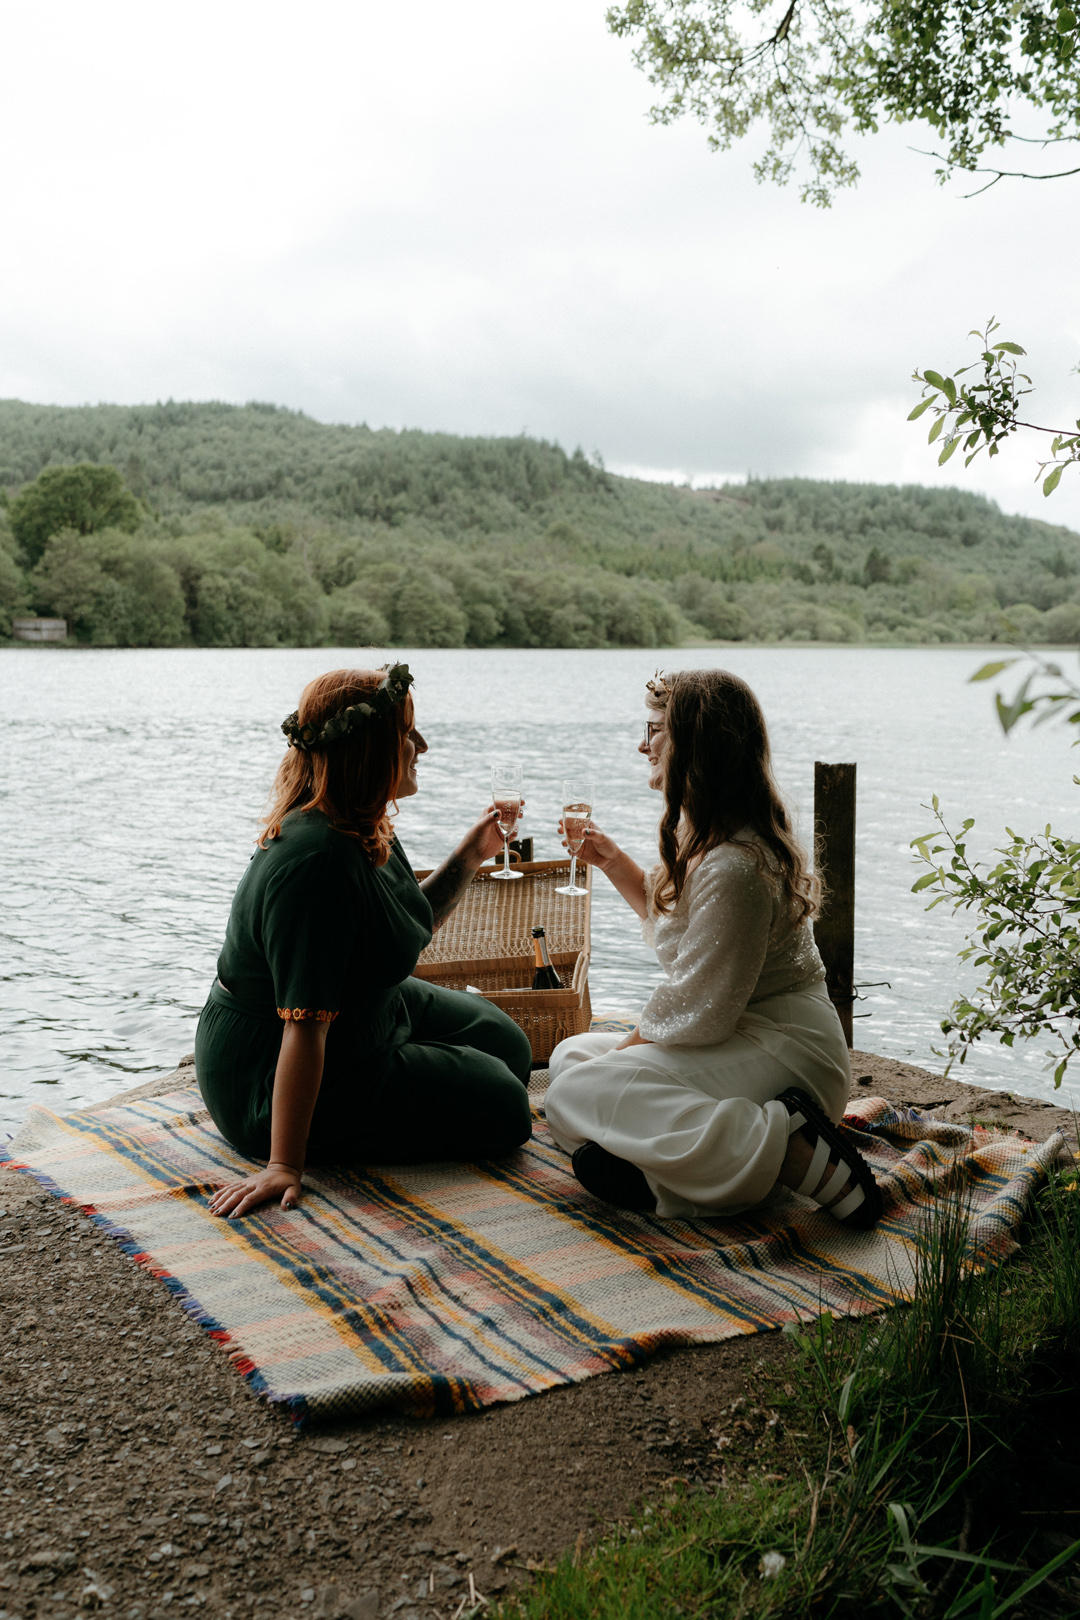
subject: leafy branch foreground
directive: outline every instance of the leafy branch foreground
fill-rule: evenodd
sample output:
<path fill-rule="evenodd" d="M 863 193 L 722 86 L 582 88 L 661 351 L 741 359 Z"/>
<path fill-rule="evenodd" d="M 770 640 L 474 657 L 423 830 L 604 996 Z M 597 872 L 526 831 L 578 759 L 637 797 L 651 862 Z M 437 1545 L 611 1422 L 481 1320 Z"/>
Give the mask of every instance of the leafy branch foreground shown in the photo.
<path fill-rule="evenodd" d="M 967 817 L 958 836 L 946 826 L 936 794 L 931 802 L 938 828 L 911 841 L 918 858 L 931 868 L 912 885 L 915 892 L 937 891 L 927 910 L 943 903 L 976 913 L 978 926 L 958 955 L 983 970 L 983 982 L 970 995 L 955 1002 L 941 1027 L 950 1038 L 950 1060 L 964 1062 L 972 1046 L 988 1034 L 1009 1048 L 1015 1040 L 1051 1036 L 1062 1054 L 1054 1070 L 1054 1084 L 1059 1087 L 1070 1063 L 1080 1052 L 1080 842 L 1055 835 L 1048 824 L 1042 834 L 1029 839 L 1007 828 L 1009 842 L 996 852 L 1002 859 L 990 870 L 968 856 L 966 838 L 976 823 Z"/>
<path fill-rule="evenodd" d="M 1035 175 L 981 164 L 982 155 L 1015 140 L 1025 147 L 1073 142 L 1080 132 L 1076 68 L 1077 15 L 1071 4 L 1049 0 L 873 0 L 859 7 L 826 0 L 624 0 L 606 12 L 610 31 L 635 41 L 634 60 L 660 93 L 650 117 L 665 125 L 688 113 L 707 127 L 712 149 L 725 150 L 761 122 L 768 128 L 768 147 L 753 169 L 758 179 L 784 184 L 801 168 L 800 197 L 825 208 L 839 188 L 855 184 L 860 170 L 843 145 L 846 131 L 870 134 L 886 123 L 926 122 L 944 146 L 937 175 L 941 181 L 955 170 L 994 176 L 981 190 L 1008 176 L 1050 179 L 1078 172 L 1075 167 Z M 1039 135 L 1023 136 L 1012 121 L 1034 114 Z"/>
<path fill-rule="evenodd" d="M 1061 1617 L 1080 1610 L 1080 1541 L 1076 1541 L 1080 1480 L 1071 1434 L 1080 1378 L 1080 1205 L 1075 1170 L 1054 1173 L 1036 1200 L 1025 1245 L 1012 1264 L 988 1267 L 971 1264 L 965 1213 L 953 1200 L 939 1205 L 922 1245 L 914 1304 L 865 1323 L 836 1328 L 828 1315 L 793 1335 L 797 1364 L 779 1376 L 790 1381 L 768 1395 L 790 1435 L 799 1437 L 798 1462 L 783 1479 L 772 1476 L 711 1495 L 678 1489 L 585 1557 L 571 1556 L 497 1609 L 504 1620 L 669 1620 L 673 1617 L 903 1617 L 907 1620 L 1003 1620 L 1004 1616 Z"/>
<path fill-rule="evenodd" d="M 1002 444 L 1020 428 L 1050 436 L 1050 456 L 1037 463 L 1036 481 L 1041 480 L 1045 497 L 1056 489 L 1066 468 L 1080 462 L 1080 418 L 1069 428 L 1052 427 L 1020 419 L 1021 400 L 1034 390 L 1020 387 L 1019 383 L 1031 383 L 1031 377 L 1017 370 L 1016 357 L 1023 357 L 1027 352 L 1013 341 L 992 339 L 999 324 L 992 319 L 983 330 L 974 329 L 968 334 L 980 340 L 982 347 L 981 359 L 959 368 L 952 377 L 928 368 L 924 372 L 914 371 L 912 380 L 923 384 L 923 399 L 909 412 L 908 421 L 916 420 L 928 410 L 935 416 L 927 438 L 932 446 L 944 433 L 937 463 L 943 466 L 963 443 L 966 469 L 983 450 L 991 457 L 998 455 Z M 957 383 L 956 379 L 982 365 L 982 379 Z"/>
<path fill-rule="evenodd" d="M 982 666 L 968 679 L 972 683 L 993 679 L 1006 669 L 1023 662 L 1028 663 L 1028 669 L 1011 699 L 1003 698 L 1000 692 L 995 693 L 995 708 L 1002 731 L 1006 736 L 1018 722 L 1030 714 L 1035 715 L 1032 724 L 1039 725 L 1058 718 L 1070 724 L 1080 725 L 1080 685 L 1065 673 L 1058 662 L 1049 661 L 1027 650 L 1024 655 L 990 662 Z M 1050 682 L 1047 686 L 1032 688 L 1036 682 Z"/>
<path fill-rule="evenodd" d="M 943 903 L 974 914 L 976 924 L 959 956 L 982 971 L 979 985 L 954 1003 L 940 1026 L 949 1039 L 949 1068 L 957 1058 L 962 1064 L 975 1043 L 990 1034 L 1010 1048 L 1016 1040 L 1050 1036 L 1057 1050 L 1050 1058 L 1055 1086 L 1060 1086 L 1070 1064 L 1080 1052 L 1080 841 L 1055 835 L 1048 824 L 1041 835 L 1027 837 L 1006 828 L 1009 842 L 994 852 L 1001 858 L 992 868 L 968 857 L 967 840 L 975 822 L 966 818 L 957 836 L 946 824 L 936 796 L 931 801 L 937 827 L 910 841 L 918 859 L 929 868 L 912 886 L 914 892 L 934 893 L 927 910 Z M 996 714 L 1005 736 L 1029 715 L 1035 725 L 1058 719 L 1080 725 L 1080 687 L 1057 665 L 1028 652 L 1024 660 L 1015 657 L 986 663 L 969 678 L 973 683 L 992 679 L 1019 662 L 1027 662 L 1027 670 L 1011 698 L 995 693 Z"/>

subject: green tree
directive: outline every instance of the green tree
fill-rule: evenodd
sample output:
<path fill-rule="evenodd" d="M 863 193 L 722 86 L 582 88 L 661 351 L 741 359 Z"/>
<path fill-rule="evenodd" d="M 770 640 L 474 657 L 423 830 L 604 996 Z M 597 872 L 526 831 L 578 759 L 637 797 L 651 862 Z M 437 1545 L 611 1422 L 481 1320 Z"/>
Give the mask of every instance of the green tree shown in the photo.
<path fill-rule="evenodd" d="M 48 467 L 9 504 L 9 524 L 29 565 L 35 564 L 42 555 L 49 539 L 64 529 L 85 535 L 109 528 L 131 533 L 139 527 L 143 516 L 138 502 L 115 467 L 86 462 L 71 466 Z"/>
<path fill-rule="evenodd" d="M 618 646 L 668 646 L 680 640 L 684 627 L 680 616 L 668 601 L 642 580 L 622 581 L 608 577 L 604 582 L 602 627 L 608 644 Z"/>
<path fill-rule="evenodd" d="M 10 630 L 10 619 L 21 611 L 26 603 L 26 587 L 23 575 L 10 553 L 0 544 L 0 635 L 7 635 Z"/>
<path fill-rule="evenodd" d="M 385 616 L 372 602 L 367 589 L 360 581 L 330 593 L 327 601 L 329 633 L 333 644 L 343 646 L 386 646 L 390 638 L 389 625 Z"/>
<path fill-rule="evenodd" d="M 429 569 L 420 567 L 409 570 L 403 577 L 394 595 L 392 614 L 392 629 L 395 643 L 404 646 L 431 647 L 462 647 L 465 643 L 468 619 L 458 600 L 452 584 Z"/>
<path fill-rule="evenodd" d="M 748 617 L 746 611 L 730 597 L 730 592 L 719 586 L 712 586 L 699 597 L 696 604 L 686 600 L 686 593 L 680 593 L 680 604 L 689 615 L 704 627 L 710 636 L 716 639 L 738 641 L 746 638 L 748 627 Z"/>
<path fill-rule="evenodd" d="M 466 644 L 472 648 L 498 645 L 503 637 L 507 594 L 505 584 L 499 572 L 454 560 L 448 564 L 448 575 L 467 619 Z"/>
<path fill-rule="evenodd" d="M 890 580 L 892 572 L 891 558 L 876 547 L 872 547 L 867 555 L 864 566 L 864 574 L 868 584 L 886 583 Z"/>
<path fill-rule="evenodd" d="M 322 644 L 326 631 L 327 599 L 297 553 L 273 554 L 252 534 L 232 529 L 223 535 L 201 534 L 179 538 L 166 549 L 182 582 L 189 635 L 197 645 L 232 646 L 309 646 Z"/>
<path fill-rule="evenodd" d="M 172 646 L 184 640 L 184 600 L 177 574 L 165 560 L 158 545 L 113 529 L 87 536 L 69 528 L 51 538 L 29 580 L 37 610 L 67 619 L 71 635 L 99 646 Z"/>
<path fill-rule="evenodd" d="M 831 547 L 823 543 L 819 543 L 814 548 L 812 555 L 823 579 L 828 580 L 832 578 L 835 572 L 836 562 L 835 555 Z"/>
<path fill-rule="evenodd" d="M 1043 626 L 1048 642 L 1080 644 L 1080 604 L 1073 602 L 1067 602 L 1052 608 L 1046 613 Z"/>
<path fill-rule="evenodd" d="M 6 511 L 6 502 L 0 502 L 0 638 L 10 632 L 10 619 L 25 608 L 28 598 L 26 582 L 16 560 L 14 538 L 5 521 Z"/>
<path fill-rule="evenodd" d="M 1036 114 L 1046 143 L 1080 139 L 1080 87 L 1076 66 L 1077 16 L 1068 0 L 873 0 L 863 9 L 824 0 L 754 0 L 742 8 L 730 0 L 624 0 L 606 13 L 611 31 L 635 41 L 634 59 L 661 93 L 651 119 L 664 125 L 688 113 L 707 126 L 713 149 L 727 149 L 761 120 L 769 126 L 769 146 L 753 168 L 758 178 L 784 184 L 802 166 L 801 198 L 826 207 L 837 189 L 857 182 L 859 169 L 842 145 L 843 132 L 874 133 L 883 122 L 925 121 L 943 145 L 938 173 L 943 179 L 955 169 L 991 173 L 989 184 L 1013 171 L 979 168 L 984 152 L 1014 139 L 1013 116 Z"/>

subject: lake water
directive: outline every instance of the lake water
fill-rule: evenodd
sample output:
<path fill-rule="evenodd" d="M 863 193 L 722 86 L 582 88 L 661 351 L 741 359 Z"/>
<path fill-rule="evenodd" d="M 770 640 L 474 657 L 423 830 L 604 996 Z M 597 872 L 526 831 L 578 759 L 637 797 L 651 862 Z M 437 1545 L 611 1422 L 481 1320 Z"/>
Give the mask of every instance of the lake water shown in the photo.
<path fill-rule="evenodd" d="M 0 649 L 0 708 L 5 742 L 1 799 L 0 1127 L 12 1128 L 33 1100 L 60 1109 L 90 1102 L 173 1067 L 192 1048 L 197 1017 L 213 975 L 233 891 L 250 853 L 256 820 L 281 753 L 280 724 L 307 678 L 356 657 L 327 650 L 88 650 Z M 955 959 L 963 925 L 940 907 L 928 915 L 909 887 L 916 876 L 907 841 L 932 825 L 924 806 L 936 791 L 953 823 L 976 816 L 975 845 L 988 852 L 1005 828 L 1076 827 L 1076 757 L 1060 730 L 1000 736 L 987 687 L 966 684 L 985 654 L 978 649 L 806 648 L 651 651 L 405 651 L 415 673 L 418 721 L 429 742 L 420 795 L 403 806 L 398 829 L 414 865 L 436 863 L 486 803 L 489 759 L 498 752 L 519 755 L 525 766 L 528 820 L 538 859 L 560 853 L 555 828 L 562 776 L 586 766 L 597 782 L 596 820 L 645 863 L 650 861 L 659 806 L 635 749 L 643 718 L 643 685 L 656 669 L 723 663 L 753 684 L 769 716 L 779 779 L 804 826 L 810 824 L 814 760 L 858 762 L 856 978 L 871 987 L 857 1008 L 856 1045 L 939 1069 L 940 1017 L 974 975 Z M 594 1007 L 615 1011 L 639 1007 L 659 971 L 629 911 L 600 876 L 594 893 L 591 983 Z M 962 1071 L 975 1083 L 1055 1097 L 1042 1054 L 987 1045 Z"/>

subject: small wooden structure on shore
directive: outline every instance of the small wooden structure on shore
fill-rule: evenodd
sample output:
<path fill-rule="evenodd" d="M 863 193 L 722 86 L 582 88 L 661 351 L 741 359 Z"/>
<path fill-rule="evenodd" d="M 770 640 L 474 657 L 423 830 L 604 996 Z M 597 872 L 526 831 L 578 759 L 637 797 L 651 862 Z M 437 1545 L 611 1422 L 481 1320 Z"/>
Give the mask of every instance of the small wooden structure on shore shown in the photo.
<path fill-rule="evenodd" d="M 826 891 L 824 905 L 814 925 L 815 939 L 825 967 L 828 992 L 840 1018 L 849 1048 L 853 1047 L 854 954 L 856 764 L 814 764 L 814 859 Z"/>
<path fill-rule="evenodd" d="M 12 635 L 14 639 L 29 642 L 56 642 L 66 640 L 68 632 L 67 620 L 58 618 L 28 617 L 15 617 L 12 622 Z"/>

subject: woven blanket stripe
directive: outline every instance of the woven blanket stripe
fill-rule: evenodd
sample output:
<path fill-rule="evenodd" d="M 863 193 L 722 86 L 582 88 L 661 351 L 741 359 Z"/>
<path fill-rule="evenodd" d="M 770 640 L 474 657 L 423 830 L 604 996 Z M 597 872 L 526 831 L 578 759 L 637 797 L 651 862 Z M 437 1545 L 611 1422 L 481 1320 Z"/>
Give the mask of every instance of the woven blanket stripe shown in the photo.
<path fill-rule="evenodd" d="M 520 1316 L 509 1318 L 509 1329 L 495 1345 L 485 1323 L 477 1319 L 464 1295 L 474 1293 L 477 1280 L 467 1276 L 460 1287 L 461 1266 L 444 1266 L 441 1276 L 416 1253 L 416 1232 L 425 1222 L 418 1199 L 405 1223 L 390 1218 L 370 1230 L 357 1232 L 348 1201 L 342 1209 L 328 1186 L 311 1219 L 311 1230 L 321 1238 L 323 1251 L 332 1255 L 332 1265 L 301 1265 L 295 1242 L 285 1243 L 256 1227 L 246 1236 L 265 1260 L 316 1293 L 321 1303 L 365 1341 L 374 1340 L 377 1353 L 390 1365 L 392 1348 L 401 1352 L 400 1372 L 414 1371 L 415 1344 L 401 1335 L 399 1324 L 384 1311 L 380 1320 L 369 1310 L 366 1319 L 356 1309 L 356 1265 L 394 1294 L 404 1285 L 417 1315 L 425 1320 L 428 1334 L 443 1336 L 442 1356 L 451 1363 L 467 1345 L 493 1376 L 513 1376 L 516 1357 L 524 1394 L 534 1387 L 534 1370 L 547 1364 L 545 1349 L 537 1334 L 517 1334 L 514 1323 L 550 1325 L 551 1314 L 573 1302 L 536 1287 L 529 1291 L 528 1281 L 496 1254 L 480 1254 L 480 1263 L 496 1273 L 487 1280 L 519 1294 Z M 391 1217 L 395 1200 L 393 1182 L 370 1173 L 365 1179 L 371 1203 Z M 441 1247 L 459 1261 L 461 1245 L 446 1222 L 434 1233 L 433 1253 Z M 481 1404 L 452 1377 L 447 1385 L 453 1411 Z M 605 1350 L 612 1330 L 581 1323 L 586 1332 L 577 1334 Z M 556 1363 L 549 1370 L 554 1379 Z"/>
<path fill-rule="evenodd" d="M 33 1110 L 15 1146 L 34 1141 L 40 1125 L 52 1150 L 27 1165 L 45 1184 L 85 1205 L 107 1232 L 161 1275 L 182 1284 L 182 1303 L 197 1320 L 211 1319 L 232 1351 L 268 1375 L 267 1394 L 299 1404 L 296 1398 L 352 1386 L 356 1375 L 377 1381 L 399 1379 L 408 1390 L 419 1374 L 411 1358 L 405 1372 L 384 1366 L 398 1326 L 362 1297 L 352 1300 L 362 1324 L 360 1331 L 340 1333 L 334 1313 L 320 1309 L 317 1290 L 308 1287 L 302 1266 L 277 1271 L 259 1263 L 258 1244 L 266 1221 L 235 1223 L 214 1219 L 206 1208 L 214 1187 L 247 1171 L 248 1165 L 218 1136 L 195 1090 L 162 1099 L 145 1100 L 98 1115 L 55 1117 Z M 277 1394 L 271 1370 L 276 1365 L 300 1387 Z M 82 1151 L 70 1160 L 65 1152 L 60 1133 L 82 1137 Z M 160 1104 L 182 1101 L 188 1106 L 163 1112 Z M 168 1143 L 172 1158 L 149 1149 Z"/>
<path fill-rule="evenodd" d="M 370 1290 L 372 1269 L 398 1293 L 403 1283 L 420 1312 L 412 1315 L 413 1334 L 407 1339 L 390 1313 L 378 1311 L 379 1283 L 372 1291 L 374 1300 L 358 1302 L 352 1266 L 358 1245 L 342 1244 L 318 1215 L 310 1222 L 333 1251 L 333 1265 L 305 1263 L 303 1243 L 283 1242 L 263 1220 L 226 1223 L 206 1214 L 214 1233 L 257 1253 L 287 1286 L 293 1282 L 333 1315 L 335 1324 L 356 1334 L 362 1350 L 371 1346 L 393 1381 L 381 1380 L 391 1390 L 416 1377 L 417 1314 L 427 1314 L 426 1356 L 452 1364 L 466 1351 L 503 1384 L 513 1377 L 522 1394 L 560 1382 L 565 1355 L 549 1358 L 546 1341 L 554 1333 L 595 1352 L 584 1364 L 593 1372 L 629 1362 L 633 1357 L 615 1343 L 612 1325 L 592 1323 L 579 1311 L 566 1333 L 562 1319 L 574 1303 L 564 1292 L 529 1285 L 522 1268 L 489 1251 L 479 1256 L 481 1266 L 497 1273 L 485 1280 L 513 1295 L 517 1313 L 506 1313 L 495 1338 L 500 1355 L 495 1361 L 485 1353 L 493 1337 L 483 1320 L 453 1286 L 454 1271 L 446 1266 L 437 1282 L 438 1298 L 428 1306 L 424 1275 L 402 1276 L 410 1258 L 392 1236 L 401 1223 L 390 1221 L 381 1232 L 362 1234 L 370 1265 L 365 1279 Z M 119 1129 L 109 1116 L 70 1118 L 55 1123 L 89 1134 L 112 1152 L 122 1172 L 101 1178 L 96 1208 L 127 1211 L 133 1191 L 127 1170 L 137 1166 L 151 1182 L 157 1178 L 176 1191 L 175 1158 L 171 1177 L 164 1174 L 160 1140 L 174 1133 L 167 1125 L 158 1135 L 157 1148 L 140 1126 L 158 1114 L 158 1099 L 131 1105 Z M 185 1123 L 206 1136 L 203 1167 L 211 1176 L 189 1181 L 183 1189 L 205 1211 L 213 1185 L 247 1168 L 215 1132 L 190 1112 Z M 264 1305 L 262 1319 L 253 1321 L 243 1337 L 245 1351 L 257 1365 L 284 1358 L 287 1348 L 272 1343 L 283 1335 L 294 1338 L 298 1322 L 285 1310 Z M 217 1322 L 228 1309 L 217 1297 L 217 1279 L 211 1274 L 222 1265 L 220 1245 L 204 1239 L 187 1259 L 187 1271 L 200 1270 L 199 1300 Z M 299 1368 L 295 1347 L 291 1347 L 293 1364 L 305 1375 L 309 1403 L 336 1389 L 342 1377 L 338 1359 L 321 1373 L 313 1355 Z M 463 1410 L 486 1402 L 452 1375 L 439 1381 L 432 1410 Z M 151 1247 L 173 1266 L 179 1258 L 159 1220 L 148 1235 Z M 450 1222 L 435 1225 L 433 1249 L 459 1257 Z M 393 1184 L 367 1177 L 373 1203 L 389 1207 Z M 265 1278 L 237 1278 L 249 1296 L 255 1288 L 262 1304 Z M 418 1202 L 409 1217 L 414 1243 L 421 1216 Z M 477 1279 L 468 1279 L 465 1291 L 476 1296 Z M 389 1263 L 379 1264 L 380 1243 Z M 325 1360 L 326 1336 L 320 1336 Z M 404 1351 L 396 1364 L 393 1351 Z"/>
<path fill-rule="evenodd" d="M 650 1284 L 658 1283 L 682 1300 L 688 1314 L 696 1320 L 704 1300 L 742 1326 L 744 1332 L 764 1331 L 776 1325 L 775 1311 L 780 1304 L 793 1305 L 798 1294 L 806 1311 L 819 1311 L 824 1276 L 831 1275 L 834 1293 L 846 1284 L 854 1293 L 874 1290 L 873 1280 L 845 1264 L 824 1245 L 814 1246 L 787 1229 L 771 1230 L 761 1217 L 745 1216 L 739 1221 L 740 1237 L 722 1247 L 700 1248 L 701 1224 L 658 1220 L 653 1216 L 615 1210 L 591 1198 L 553 1209 L 554 1217 L 572 1226 L 591 1246 L 598 1245 L 613 1258 L 620 1292 L 626 1293 L 628 1284 L 622 1275 L 631 1266 L 643 1273 L 640 1290 L 643 1310 L 652 1307 L 666 1317 L 680 1309 L 670 1295 L 660 1295 Z M 524 1198 L 550 1205 L 552 1176 L 546 1179 L 529 1163 L 495 1168 L 490 1172 L 506 1180 Z M 522 1157 L 541 1161 L 562 1180 L 566 1158 L 549 1142 L 534 1141 Z M 791 1275 L 781 1281 L 771 1275 L 771 1264 L 786 1260 L 790 1262 Z M 826 1238 L 835 1238 L 837 1225 L 828 1217 L 817 1223 Z M 627 1255 L 627 1228 L 637 1230 L 639 1242 Z M 892 1298 L 891 1291 L 879 1290 L 878 1306 Z M 765 1253 L 764 1238 L 773 1239 L 772 1255 Z"/>
<path fill-rule="evenodd" d="M 643 1360 L 661 1345 L 710 1341 L 766 1330 L 821 1313 L 860 1314 L 911 1296 L 920 1226 L 942 1192 L 962 1200 L 970 1214 L 973 1258 L 982 1263 L 1012 1251 L 1027 1202 L 1062 1147 L 1059 1137 L 1039 1146 L 894 1110 L 879 1099 L 859 1098 L 845 1124 L 874 1168 L 886 1194 L 888 1217 L 873 1234 L 851 1232 L 794 1194 L 738 1220 L 665 1221 L 604 1206 L 578 1186 L 540 1118 L 527 1148 L 500 1162 L 314 1171 L 305 1176 L 305 1199 L 294 1213 L 272 1207 L 231 1223 L 209 1215 L 212 1190 L 250 1168 L 219 1136 L 194 1088 L 98 1112 L 61 1117 L 35 1109 L 7 1156 L 59 1196 L 75 1200 L 136 1259 L 160 1276 L 179 1303 L 226 1348 L 239 1372 L 270 1400 L 288 1402 L 302 1422 L 387 1406 L 438 1417 L 525 1395 Z"/>
<path fill-rule="evenodd" d="M 335 1230 L 330 1221 L 315 1214 L 314 1225 L 328 1247 L 333 1247 L 336 1268 L 363 1255 L 376 1270 L 396 1279 L 408 1255 L 392 1234 L 406 1229 L 413 1244 L 418 1232 L 432 1240 L 432 1249 L 449 1255 L 462 1267 L 480 1272 L 480 1283 L 508 1294 L 520 1311 L 521 1321 L 538 1321 L 577 1347 L 591 1347 L 606 1357 L 614 1329 L 609 1323 L 592 1321 L 576 1310 L 571 1295 L 544 1286 L 542 1279 L 528 1275 L 521 1261 L 477 1245 L 469 1229 L 439 1216 L 414 1195 L 399 1191 L 393 1181 L 369 1172 L 365 1179 L 369 1200 L 388 1217 L 376 1234 L 356 1234 L 344 1219 Z M 280 1266 L 304 1287 L 315 1291 L 323 1304 L 335 1312 L 351 1312 L 355 1300 L 342 1286 L 338 1270 L 298 1263 L 295 1245 L 285 1245 L 254 1227 L 248 1240 L 266 1262 Z M 171 1184 L 168 1166 L 160 1153 L 149 1150 L 139 1133 L 128 1131 L 98 1132 L 117 1154 L 149 1176 Z M 433 1325 L 469 1319 L 468 1309 L 444 1278 L 435 1280 L 439 1296 L 431 1306 Z M 388 1362 L 394 1341 L 393 1323 L 369 1321 L 362 1328 L 377 1330 L 379 1348 Z M 224 1171 L 229 1151 L 216 1132 L 207 1132 L 206 1154 Z M 411 1279 L 417 1305 L 425 1309 L 425 1277 Z M 214 1187 L 187 1189 L 207 1203 Z M 536 1359 L 536 1344 L 528 1346 L 527 1356 Z M 410 1366 L 409 1345 L 400 1346 Z M 468 1332 L 475 1337 L 476 1325 L 470 1321 Z M 230 1235 L 241 1230 L 228 1223 Z M 615 1362 L 625 1362 L 625 1355 L 616 1355 Z M 392 1219 L 400 1211 L 404 1221 Z"/>

